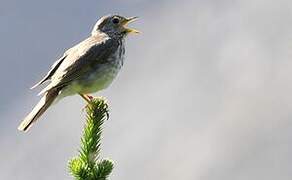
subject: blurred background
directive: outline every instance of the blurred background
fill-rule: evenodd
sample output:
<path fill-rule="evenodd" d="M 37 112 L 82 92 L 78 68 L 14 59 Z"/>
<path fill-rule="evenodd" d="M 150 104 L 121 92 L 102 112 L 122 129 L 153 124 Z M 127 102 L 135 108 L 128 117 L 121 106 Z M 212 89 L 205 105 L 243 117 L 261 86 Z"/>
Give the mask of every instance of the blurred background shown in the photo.
<path fill-rule="evenodd" d="M 98 18 L 104 15 L 117 13 L 126 16 L 139 16 L 140 20 L 130 25 L 144 33 L 127 38 L 127 57 L 123 68 L 118 77 L 108 89 L 95 95 L 105 96 L 110 102 L 110 120 L 105 122 L 102 146 L 102 157 L 109 157 L 115 161 L 115 167 L 110 179 L 147 180 L 151 179 L 180 180 L 259 180 L 290 180 L 292 176 L 292 52 L 292 1 L 284 0 L 182 0 L 178 1 L 168 0 L 148 1 L 144 0 L 58 1 L 36 1 L 0 0 L 0 45 L 1 49 L 0 60 L 1 103 L 0 108 L 0 179 L 24 180 L 72 179 L 67 170 L 67 161 L 77 153 L 85 114 L 82 110 L 86 103 L 78 96 L 68 97 L 51 107 L 29 133 L 25 134 L 17 131 L 18 124 L 40 99 L 36 96 L 40 89 L 29 91 L 30 87 L 44 76 L 51 65 L 64 51 L 87 37 Z"/>

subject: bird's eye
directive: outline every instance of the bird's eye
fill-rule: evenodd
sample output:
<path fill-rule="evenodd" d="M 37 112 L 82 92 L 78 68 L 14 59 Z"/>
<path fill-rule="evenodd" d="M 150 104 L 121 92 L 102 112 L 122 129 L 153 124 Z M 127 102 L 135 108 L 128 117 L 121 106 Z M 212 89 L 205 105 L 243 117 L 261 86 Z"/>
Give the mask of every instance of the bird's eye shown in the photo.
<path fill-rule="evenodd" d="M 118 24 L 120 22 L 119 18 L 116 17 L 112 19 L 112 21 L 114 24 Z"/>

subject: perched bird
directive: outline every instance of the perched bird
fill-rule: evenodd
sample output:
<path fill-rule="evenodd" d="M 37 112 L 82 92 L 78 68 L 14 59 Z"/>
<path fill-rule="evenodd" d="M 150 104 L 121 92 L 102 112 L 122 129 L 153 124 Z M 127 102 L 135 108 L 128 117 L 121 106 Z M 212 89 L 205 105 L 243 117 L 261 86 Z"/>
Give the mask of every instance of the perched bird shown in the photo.
<path fill-rule="evenodd" d="M 89 94 L 107 88 L 112 82 L 123 65 L 125 50 L 125 37 L 131 33 L 138 33 L 137 30 L 126 27 L 127 24 L 137 19 L 137 17 L 126 18 L 118 15 L 109 15 L 103 17 L 98 20 L 93 29 L 90 37 L 71 48 L 66 51 L 61 58 L 56 61 L 52 66 L 50 70 L 44 78 L 30 89 L 32 89 L 47 81 L 51 82 L 38 94 L 43 96 L 36 106 L 33 109 L 24 119 L 17 128 L 22 131 L 27 131 L 32 125 L 49 107 L 55 100 L 71 95 L 78 94 L 90 103 L 91 97 Z"/>

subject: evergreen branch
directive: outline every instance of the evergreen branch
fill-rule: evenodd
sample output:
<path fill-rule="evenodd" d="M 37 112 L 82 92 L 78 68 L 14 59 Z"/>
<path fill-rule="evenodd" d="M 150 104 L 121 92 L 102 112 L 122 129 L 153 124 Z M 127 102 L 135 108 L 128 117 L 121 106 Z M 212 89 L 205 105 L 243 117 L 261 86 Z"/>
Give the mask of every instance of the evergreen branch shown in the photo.
<path fill-rule="evenodd" d="M 110 160 L 101 160 L 100 157 L 101 135 L 102 131 L 102 125 L 107 118 L 108 120 L 108 106 L 105 99 L 101 98 L 93 99 L 91 103 L 87 105 L 86 110 L 87 115 L 86 116 L 86 124 L 83 131 L 83 135 L 81 139 L 81 147 L 79 151 L 79 156 L 74 158 L 69 161 L 69 169 L 72 176 L 77 180 L 106 180 L 113 169 L 113 162 Z"/>
<path fill-rule="evenodd" d="M 107 159 L 103 160 L 99 163 L 98 164 L 97 168 L 94 172 L 94 175 L 95 179 L 104 180 L 106 180 L 111 172 L 112 172 L 113 168 L 113 162 L 110 160 L 105 160 Z"/>

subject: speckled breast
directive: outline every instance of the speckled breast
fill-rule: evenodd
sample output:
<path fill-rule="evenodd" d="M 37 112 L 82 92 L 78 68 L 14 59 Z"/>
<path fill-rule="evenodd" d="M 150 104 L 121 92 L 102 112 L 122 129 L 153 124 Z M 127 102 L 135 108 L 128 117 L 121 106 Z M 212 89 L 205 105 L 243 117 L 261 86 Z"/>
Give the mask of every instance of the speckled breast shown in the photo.
<path fill-rule="evenodd" d="M 65 96 L 72 95 L 76 93 L 78 93 L 87 94 L 96 92 L 106 88 L 110 85 L 117 75 L 123 65 L 125 51 L 124 44 L 122 41 L 115 53 L 112 54 L 108 59 L 107 63 L 101 64 L 100 64 L 93 69 L 92 73 L 91 73 L 85 77 L 77 81 L 74 81 L 62 94 Z"/>
<path fill-rule="evenodd" d="M 117 75 L 123 65 L 124 60 L 125 50 L 124 43 L 121 41 L 119 46 L 114 54 L 111 55 L 108 59 L 107 63 L 102 64 L 98 65 L 93 73 L 89 74 L 85 81 L 83 80 L 78 82 L 77 81 L 75 85 L 72 86 L 78 86 L 73 88 L 78 91 L 80 92 L 78 93 L 84 93 L 84 94 L 96 92 L 106 88 L 110 85 Z"/>

